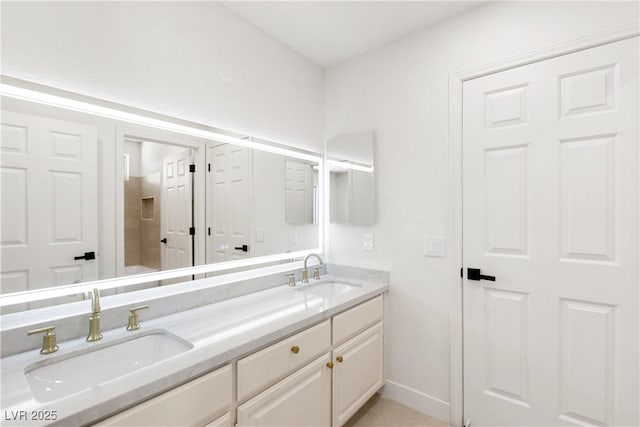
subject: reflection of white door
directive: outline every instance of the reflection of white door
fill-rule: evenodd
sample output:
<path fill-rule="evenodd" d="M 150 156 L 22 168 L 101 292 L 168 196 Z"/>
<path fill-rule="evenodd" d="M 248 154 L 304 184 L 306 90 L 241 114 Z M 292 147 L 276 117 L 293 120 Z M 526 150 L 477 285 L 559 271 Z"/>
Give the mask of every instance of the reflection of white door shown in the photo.
<path fill-rule="evenodd" d="M 207 263 L 226 261 L 245 258 L 250 255 L 249 224 L 249 149 L 228 144 L 214 145 L 210 145 L 207 150 L 207 160 L 209 167 L 207 178 L 207 221 L 208 225 L 207 242 Z"/>
<path fill-rule="evenodd" d="M 285 185 L 286 197 L 286 222 L 290 224 L 304 224 L 313 223 L 313 171 L 311 165 L 288 159 L 286 161 L 286 181 Z"/>
<path fill-rule="evenodd" d="M 97 133 L 95 128 L 74 123 L 3 111 L 2 116 L 2 133 L 0 138 L 2 199 L 1 214 L 1 265 L 2 271 L 1 292 L 6 293 L 98 279 L 97 260 L 73 259 L 90 252 L 97 256 L 98 242 L 97 198 Z"/>
<path fill-rule="evenodd" d="M 481 274 L 495 276 L 495 282 L 469 280 L 465 270 L 464 297 L 464 416 L 474 425 L 638 425 L 638 255 L 638 38 L 634 38 L 475 79 L 464 84 L 463 144 L 464 266 L 481 268 Z"/>
<path fill-rule="evenodd" d="M 192 236 L 189 231 L 192 226 L 192 200 L 191 175 L 189 168 L 191 162 L 190 153 L 186 149 L 184 155 L 167 157 L 163 159 L 162 180 L 161 215 L 162 244 L 161 249 L 161 265 L 163 270 L 192 266 Z"/>

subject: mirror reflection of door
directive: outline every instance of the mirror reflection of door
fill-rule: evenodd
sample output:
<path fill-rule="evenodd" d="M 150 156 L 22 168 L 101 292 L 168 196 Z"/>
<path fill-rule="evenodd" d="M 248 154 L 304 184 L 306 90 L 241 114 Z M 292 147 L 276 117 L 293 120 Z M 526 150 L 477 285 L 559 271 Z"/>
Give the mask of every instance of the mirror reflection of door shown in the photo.
<path fill-rule="evenodd" d="M 249 184 L 250 180 L 250 150 L 246 148 L 227 144 L 211 144 L 207 149 L 207 235 L 207 263 L 211 263 L 235 260 L 247 258 L 251 255 L 250 238 L 249 234 L 250 224 Z"/>
<path fill-rule="evenodd" d="M 2 111 L 2 134 L 0 140 L 2 197 L 0 238 L 2 275 L 1 293 L 25 291 L 55 285 L 65 285 L 77 282 L 98 279 L 98 264 L 95 258 L 98 249 L 97 208 L 97 132 L 95 128 L 77 123 L 12 112 Z"/>
<path fill-rule="evenodd" d="M 133 274 L 193 266 L 193 236 L 189 233 L 193 223 L 193 185 L 190 171 L 193 155 L 192 150 L 174 145 L 149 141 L 125 140 L 124 150 L 125 156 L 125 271 L 129 274 Z M 162 284 L 172 283 L 164 280 Z"/>
<path fill-rule="evenodd" d="M 285 181 L 286 205 L 286 222 L 289 224 L 310 224 L 314 223 L 314 171 L 312 165 L 305 162 L 291 159 L 287 159 L 285 163 L 286 172 Z"/>
<path fill-rule="evenodd" d="M 165 157 L 163 161 L 162 174 L 162 184 L 163 188 L 161 202 L 162 206 L 161 223 L 162 236 L 161 243 L 161 264 L 162 270 L 184 267 L 193 265 L 193 238 L 190 231 L 193 226 L 193 198 L 191 188 L 191 175 L 189 168 L 191 161 L 189 151 L 185 150 L 182 155 Z"/>

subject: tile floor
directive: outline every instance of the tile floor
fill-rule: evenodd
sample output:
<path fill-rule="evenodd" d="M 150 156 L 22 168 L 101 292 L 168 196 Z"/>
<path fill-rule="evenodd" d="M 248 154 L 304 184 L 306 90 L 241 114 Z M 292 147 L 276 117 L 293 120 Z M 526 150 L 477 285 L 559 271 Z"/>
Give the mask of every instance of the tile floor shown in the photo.
<path fill-rule="evenodd" d="M 449 424 L 421 413 L 398 403 L 392 400 L 383 398 L 378 394 L 375 394 L 343 427 L 385 427 L 389 426 L 398 427 L 449 427 Z"/>

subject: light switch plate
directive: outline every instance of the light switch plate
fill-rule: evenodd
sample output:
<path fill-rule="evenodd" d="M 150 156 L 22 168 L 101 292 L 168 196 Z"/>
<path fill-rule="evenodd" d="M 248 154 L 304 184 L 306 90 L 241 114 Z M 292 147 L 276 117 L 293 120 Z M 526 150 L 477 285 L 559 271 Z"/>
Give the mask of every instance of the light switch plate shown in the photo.
<path fill-rule="evenodd" d="M 375 246 L 374 243 L 374 233 L 372 232 L 368 232 L 363 234 L 363 239 L 362 246 L 363 250 L 368 251 L 373 251 Z"/>
<path fill-rule="evenodd" d="M 444 237 L 440 236 L 424 236 L 424 255 L 434 257 L 445 257 L 445 241 Z"/>
<path fill-rule="evenodd" d="M 264 242 L 264 229 L 262 228 L 256 228 L 255 231 L 255 241 L 260 243 Z"/>

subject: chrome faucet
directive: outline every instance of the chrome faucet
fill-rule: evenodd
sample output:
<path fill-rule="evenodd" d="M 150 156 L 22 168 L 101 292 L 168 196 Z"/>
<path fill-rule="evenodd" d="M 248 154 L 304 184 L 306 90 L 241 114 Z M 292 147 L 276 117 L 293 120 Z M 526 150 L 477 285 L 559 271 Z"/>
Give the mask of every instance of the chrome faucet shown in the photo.
<path fill-rule="evenodd" d="M 318 254 L 312 253 L 308 255 L 307 255 L 304 260 L 304 268 L 302 276 L 302 283 L 307 283 L 309 282 L 308 277 L 308 271 L 307 267 L 308 259 L 311 257 L 316 257 L 320 263 L 320 265 L 323 265 L 323 262 L 321 258 Z M 320 278 L 319 274 L 319 270 L 316 268 L 314 271 L 314 279 L 318 280 Z"/>
<path fill-rule="evenodd" d="M 89 333 L 86 339 L 87 341 L 92 342 L 97 341 L 103 338 L 103 336 L 100 330 L 100 313 L 99 290 L 95 287 L 91 295 L 92 297 L 92 311 L 89 320 Z"/>

